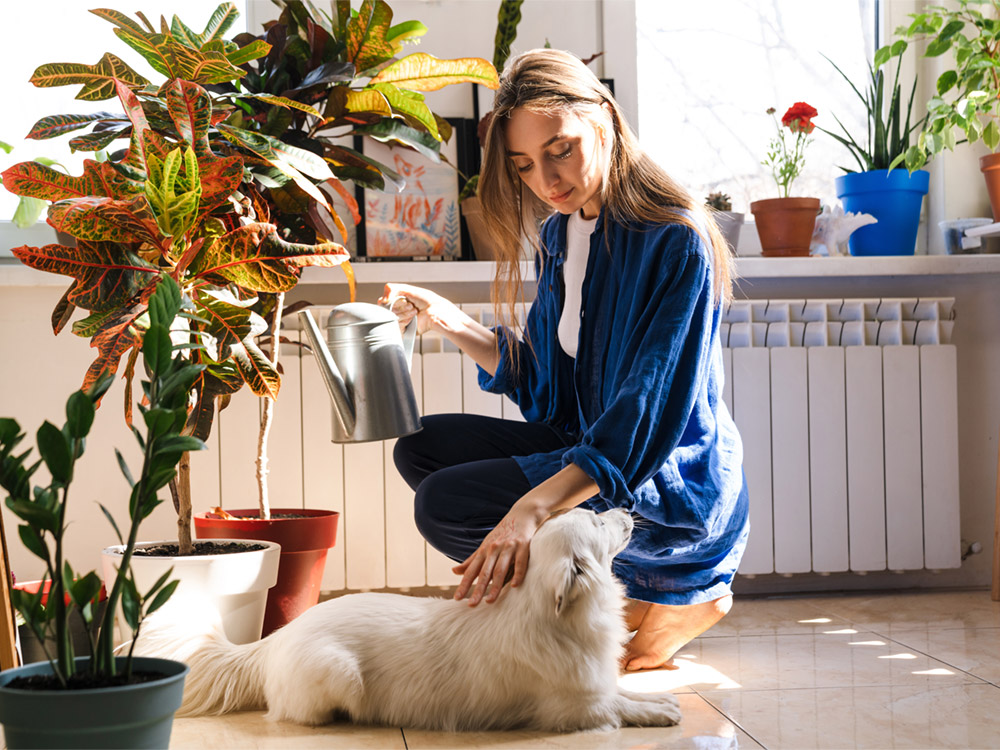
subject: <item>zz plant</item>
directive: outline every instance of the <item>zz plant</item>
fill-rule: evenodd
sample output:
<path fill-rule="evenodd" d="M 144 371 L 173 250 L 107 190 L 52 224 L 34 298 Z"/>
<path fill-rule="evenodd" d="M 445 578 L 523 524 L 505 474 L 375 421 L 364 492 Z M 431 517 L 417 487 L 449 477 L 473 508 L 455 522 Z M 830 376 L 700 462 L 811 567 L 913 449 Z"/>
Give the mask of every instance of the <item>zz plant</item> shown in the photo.
<path fill-rule="evenodd" d="M 169 276 L 160 277 L 148 301 L 148 324 L 141 348 L 148 379 L 141 382 L 146 402 L 138 404 L 146 434 L 133 425 L 133 433 L 143 454 L 141 470 L 134 479 L 121 453 L 115 450 L 120 467 L 131 489 L 128 503 L 130 523 L 124 540 L 108 509 L 101 506 L 125 548 L 103 615 L 97 619 L 97 603 L 102 584 L 98 573 L 77 571 L 64 556 L 67 506 L 76 465 L 84 453 L 86 440 L 94 420 L 96 405 L 113 380 L 104 374 L 86 389 L 72 393 L 66 404 L 66 421 L 60 429 L 46 420 L 35 434 L 40 459 L 31 463 L 30 450 L 19 454 L 16 449 L 25 436 L 16 420 L 0 417 L 0 485 L 8 494 L 6 505 L 20 520 L 19 535 L 26 548 L 45 563 L 43 584 L 35 594 L 12 589 L 13 604 L 45 649 L 47 637 L 55 642 L 56 653 L 46 652 L 59 687 L 72 686 L 77 667 L 68 625 L 74 613 L 82 619 L 91 644 L 90 662 L 85 671 L 89 677 L 113 677 L 120 674 L 127 683 L 132 673 L 132 649 L 120 667 L 113 654 L 114 618 L 119 602 L 135 643 L 144 619 L 167 602 L 179 582 L 169 580 L 169 570 L 147 591 L 139 592 L 129 566 L 141 523 L 161 502 L 157 494 L 172 479 L 181 456 L 188 451 L 205 449 L 201 440 L 183 434 L 187 416 L 188 395 L 193 383 L 203 374 L 204 365 L 194 364 L 183 354 L 184 345 L 172 345 L 170 328 L 182 307 L 180 288 Z M 46 483 L 31 485 L 43 463 L 51 478 Z M 50 582 L 47 602 L 43 605 L 44 582 Z"/>

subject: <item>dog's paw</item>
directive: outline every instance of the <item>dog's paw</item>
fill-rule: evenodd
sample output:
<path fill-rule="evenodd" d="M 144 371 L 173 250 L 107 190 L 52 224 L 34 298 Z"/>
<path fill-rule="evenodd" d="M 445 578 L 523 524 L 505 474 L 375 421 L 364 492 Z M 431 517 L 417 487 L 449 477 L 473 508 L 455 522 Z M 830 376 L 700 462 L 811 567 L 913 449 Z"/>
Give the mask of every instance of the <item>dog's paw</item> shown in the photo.
<path fill-rule="evenodd" d="M 619 695 L 617 707 L 622 724 L 634 726 L 653 727 L 665 727 L 677 724 L 681 718 L 681 712 L 677 698 L 673 694 L 667 693 L 657 694 Z"/>

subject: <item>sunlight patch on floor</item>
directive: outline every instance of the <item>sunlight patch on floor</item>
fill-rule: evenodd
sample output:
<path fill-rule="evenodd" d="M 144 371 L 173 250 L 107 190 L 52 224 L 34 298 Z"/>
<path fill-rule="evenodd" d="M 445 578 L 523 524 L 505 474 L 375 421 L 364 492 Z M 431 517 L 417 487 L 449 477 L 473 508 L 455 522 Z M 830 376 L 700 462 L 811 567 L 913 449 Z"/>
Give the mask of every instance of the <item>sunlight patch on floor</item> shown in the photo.
<path fill-rule="evenodd" d="M 693 656 L 676 656 L 675 661 L 676 669 L 665 669 L 628 673 L 621 675 L 618 680 L 619 686 L 624 689 L 641 693 L 655 693 L 675 690 L 696 685 L 704 689 L 736 689 L 742 687 L 739 683 L 708 664 L 698 663 Z"/>

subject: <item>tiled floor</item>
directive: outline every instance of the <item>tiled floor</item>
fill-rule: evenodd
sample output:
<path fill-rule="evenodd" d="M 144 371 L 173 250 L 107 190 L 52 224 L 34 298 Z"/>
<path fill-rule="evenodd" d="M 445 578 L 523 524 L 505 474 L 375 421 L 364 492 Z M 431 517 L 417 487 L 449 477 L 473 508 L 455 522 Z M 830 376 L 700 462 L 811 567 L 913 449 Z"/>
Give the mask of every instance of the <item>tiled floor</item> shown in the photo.
<path fill-rule="evenodd" d="M 679 726 L 662 729 L 627 728 L 617 732 L 558 735 L 523 732 L 452 734 L 338 724 L 317 729 L 267 722 L 259 712 L 217 718 L 177 719 L 174 726 L 171 748 L 406 748 L 413 750 L 436 748 L 564 748 L 568 749 L 753 748 L 1000 748 L 1000 603 L 990 601 L 989 591 L 737 600 L 730 616 L 679 654 L 680 669 L 622 676 L 621 684 L 637 691 L 673 690 L 679 697 L 684 718 Z"/>

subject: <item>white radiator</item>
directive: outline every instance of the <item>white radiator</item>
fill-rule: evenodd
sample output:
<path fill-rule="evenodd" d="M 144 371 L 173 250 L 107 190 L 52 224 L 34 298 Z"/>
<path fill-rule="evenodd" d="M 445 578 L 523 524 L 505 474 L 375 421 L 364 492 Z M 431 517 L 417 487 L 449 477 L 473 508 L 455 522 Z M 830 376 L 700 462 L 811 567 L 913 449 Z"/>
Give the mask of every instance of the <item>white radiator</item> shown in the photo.
<path fill-rule="evenodd" d="M 956 568 L 960 564 L 955 347 L 950 344 L 952 299 L 888 299 L 880 300 L 770 300 L 733 302 L 721 327 L 726 375 L 725 397 L 742 434 L 750 493 L 752 533 L 739 573 L 747 574 Z M 269 444 L 272 506 L 331 508 L 342 512 L 337 546 L 329 553 L 324 590 L 450 586 L 457 582 L 450 561 L 425 543 L 413 523 L 413 494 L 391 464 L 394 441 L 339 446 L 330 442 L 330 401 L 312 356 L 290 346 L 282 352 L 283 382 Z M 211 449 L 193 460 L 196 513 L 219 503 L 230 509 L 256 506 L 254 473 L 259 403 L 245 388 L 219 416 Z M 411 372 L 422 413 L 465 412 L 520 419 L 511 401 L 479 390 L 475 364 L 438 335 L 421 336 Z M 490 305 L 464 305 L 467 312 L 488 325 L 493 314 Z"/>
<path fill-rule="evenodd" d="M 762 300 L 733 302 L 725 316 L 722 331 L 726 376 L 725 399 L 741 432 L 750 498 L 751 536 L 739 572 L 745 575 L 954 568 L 960 565 L 956 351 L 951 343 L 953 299 L 849 299 L 845 300 Z"/>

